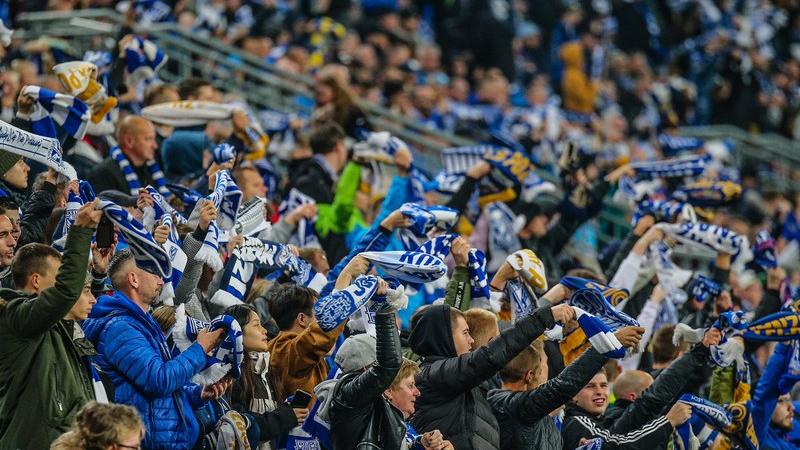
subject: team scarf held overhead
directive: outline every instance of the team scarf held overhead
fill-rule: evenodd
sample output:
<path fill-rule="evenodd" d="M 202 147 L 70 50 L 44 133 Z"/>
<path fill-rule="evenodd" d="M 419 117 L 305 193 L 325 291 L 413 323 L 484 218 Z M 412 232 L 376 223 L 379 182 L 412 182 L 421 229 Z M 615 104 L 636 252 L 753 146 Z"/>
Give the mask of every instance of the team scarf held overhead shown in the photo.
<path fill-rule="evenodd" d="M 68 199 L 64 214 L 61 219 L 52 237 L 52 246 L 62 253 L 65 244 L 69 229 L 73 225 L 79 209 L 87 202 L 93 200 L 95 196 L 90 184 L 86 181 L 79 181 L 79 190 L 78 194 L 71 191 L 67 192 Z"/>
<path fill-rule="evenodd" d="M 167 241 L 162 244 L 170 257 L 172 270 L 170 276 L 164 279 L 164 285 L 161 292 L 161 299 L 164 304 L 172 305 L 176 290 L 188 261 L 187 255 L 183 251 L 181 247 L 179 238 L 174 226 L 172 216 L 168 213 L 164 213 L 161 218 L 161 226 L 168 226 L 170 230 Z"/>
<path fill-rule="evenodd" d="M 634 169 L 636 176 L 632 178 L 624 175 L 620 180 L 619 186 L 621 192 L 630 198 L 638 201 L 651 192 L 652 187 L 648 186 L 651 180 L 657 181 L 660 178 L 677 178 L 701 175 L 705 171 L 710 160 L 710 156 L 706 155 L 681 158 L 658 161 L 650 161 L 633 163 L 629 166 Z"/>
<path fill-rule="evenodd" d="M 176 210 L 172 206 L 156 189 L 149 185 L 145 189 L 152 198 L 155 204 L 152 207 L 148 206 L 143 209 L 143 223 L 146 229 L 151 232 L 154 228 L 156 220 L 166 214 L 171 215 L 178 224 L 185 224 L 188 222 L 186 218 Z"/>
<path fill-rule="evenodd" d="M 691 293 L 692 297 L 701 303 L 705 303 L 707 300 L 712 299 L 721 293 L 723 289 L 722 285 L 718 283 L 714 280 L 702 274 L 696 274 L 694 278 Z"/>
<path fill-rule="evenodd" d="M 560 281 L 560 283 L 572 291 L 585 288 L 593 288 L 599 290 L 607 302 L 617 310 L 621 310 L 625 300 L 627 300 L 630 294 L 626 289 L 613 288 L 609 286 L 599 282 L 578 277 L 569 276 L 571 277 L 563 277 Z"/>
<path fill-rule="evenodd" d="M 405 203 L 398 209 L 401 213 L 410 219 L 411 223 L 409 227 L 400 229 L 398 234 L 404 248 L 409 251 L 417 249 L 421 244 L 420 240 L 423 239 L 427 240 L 429 232 L 447 232 L 457 223 L 459 216 L 458 211 L 450 208 L 439 206 L 431 206 L 427 207 L 414 203 Z"/>
<path fill-rule="evenodd" d="M 326 332 L 334 329 L 340 325 L 365 305 L 372 298 L 376 291 L 378 286 L 378 278 L 374 276 L 369 276 L 361 275 L 351 285 L 341 290 L 335 290 L 329 295 L 317 301 L 314 306 L 314 314 L 321 329 Z"/>
<path fill-rule="evenodd" d="M 219 250 L 220 229 L 229 230 L 234 227 L 238 210 L 241 202 L 242 193 L 229 175 L 229 171 L 224 170 L 217 173 L 214 190 L 205 199 L 212 201 L 219 213 L 217 219 L 211 221 L 201 248 L 196 255 L 196 259 L 209 265 L 215 271 L 222 270 L 223 266 Z"/>
<path fill-rule="evenodd" d="M 236 158 L 236 153 L 235 149 L 231 144 L 223 143 L 216 146 L 212 151 L 212 160 L 215 164 L 220 165 L 224 165 L 228 163 Z"/>
<path fill-rule="evenodd" d="M 77 174 L 74 168 L 68 163 L 63 160 L 59 140 L 34 134 L 15 127 L 5 122 L 0 121 L 0 149 L 40 163 L 67 177 L 70 181 L 77 180 Z"/>
<path fill-rule="evenodd" d="M 481 179 L 481 196 L 486 201 L 512 201 L 516 196 L 513 188 L 523 182 L 534 168 L 531 160 L 521 153 L 493 145 L 476 145 L 472 146 L 445 149 L 441 151 L 442 164 L 446 175 L 452 175 L 465 176 L 468 170 L 478 162 L 485 159 L 492 167 L 490 174 Z"/>
<path fill-rule="evenodd" d="M 677 428 L 677 448 L 686 448 L 684 442 L 689 442 L 691 450 L 692 435 L 694 429 L 695 417 L 700 419 L 714 429 L 733 439 L 738 446 L 746 450 L 758 450 L 759 442 L 750 413 L 752 406 L 750 401 L 721 406 L 702 398 L 689 394 L 684 394 L 678 401 L 692 406 L 693 415 L 690 421 Z M 713 439 L 707 438 L 710 433 L 706 432 L 702 442 L 696 434 L 698 449 L 702 448 L 703 443 L 713 443 Z M 698 423 L 695 427 L 700 428 Z M 688 435 L 688 439 L 683 438 Z"/>
<path fill-rule="evenodd" d="M 85 135 L 91 116 L 89 109 L 82 101 L 72 96 L 58 93 L 36 86 L 27 86 L 23 91 L 23 95 L 30 96 L 35 101 L 31 117 L 33 132 L 41 136 L 57 139 L 56 124 L 77 140 L 82 140 Z"/>
<path fill-rule="evenodd" d="M 505 291 L 508 298 L 512 300 L 512 314 L 515 310 L 518 318 L 525 313 L 535 309 L 538 296 L 544 294 L 548 288 L 544 266 L 536 254 L 531 249 L 524 249 L 515 252 L 508 256 L 506 260 L 512 268 L 514 268 L 520 276 L 518 280 L 508 280 L 513 282 L 510 287 L 507 282 Z M 518 289 L 525 289 L 528 295 L 524 296 L 518 293 Z"/>
<path fill-rule="evenodd" d="M 143 225 L 119 205 L 109 201 L 101 201 L 98 206 L 120 231 L 134 256 L 136 265 L 140 268 L 165 279 L 171 277 L 172 273 L 171 259 L 167 250 L 156 242 L 151 234 L 145 229 Z"/>
<path fill-rule="evenodd" d="M 588 340 L 597 351 L 609 358 L 618 359 L 626 357 L 627 352 L 614 334 L 614 331 L 601 319 L 577 306 L 572 306 L 575 311 L 578 324 L 585 334 Z M 563 325 L 558 322 L 554 328 L 545 332 L 545 336 L 549 340 L 559 341 L 564 339 L 563 330 Z M 576 292 L 582 295 L 581 291 L 590 291 L 597 293 L 596 289 L 583 289 Z"/>
<path fill-rule="evenodd" d="M 186 100 L 188 101 L 171 102 L 148 106 L 142 109 L 141 113 L 143 117 L 160 124 L 176 127 L 185 127 L 202 126 L 213 120 L 228 120 L 236 110 L 244 110 L 241 106 L 204 101 Z M 250 122 L 245 131 L 245 143 L 249 151 L 245 158 L 249 160 L 255 160 L 262 159 L 266 154 L 266 149 L 269 143 L 269 138 L 257 120 L 248 114 Z"/>
<path fill-rule="evenodd" d="M 316 272 L 306 260 L 295 257 L 287 245 L 268 242 L 252 237 L 245 237 L 244 243 L 233 250 L 230 257 L 226 263 L 219 289 L 212 298 L 211 302 L 225 307 L 245 302 L 257 272 L 262 270 L 281 271 L 287 271 L 295 283 L 319 292 L 326 283 L 325 276 Z"/>
<path fill-rule="evenodd" d="M 165 185 L 172 195 L 176 195 L 184 204 L 184 209 L 181 214 L 185 216 L 190 216 L 196 205 L 203 197 L 199 192 L 181 185 L 169 183 Z"/>
<path fill-rule="evenodd" d="M 384 197 L 388 191 L 387 174 L 393 172 L 394 159 L 400 149 L 411 150 L 407 143 L 387 132 L 370 132 L 358 130 L 359 141 L 353 147 L 353 157 L 369 162 L 370 172 L 362 174 L 368 178 L 371 187 L 370 193 L 373 200 Z M 409 202 L 422 204 L 424 197 L 424 186 L 425 178 L 412 163 L 408 175 L 410 182 Z"/>
<path fill-rule="evenodd" d="M 139 190 L 143 187 L 137 175 L 129 161 L 119 147 L 116 146 L 111 149 L 110 155 L 117 163 L 120 169 L 123 173 L 128 184 L 130 195 L 139 196 Z M 167 187 L 164 175 L 157 163 L 153 160 L 148 160 L 146 164 L 156 185 L 158 191 L 163 197 L 168 198 L 172 195 L 170 191 Z"/>
<path fill-rule="evenodd" d="M 133 36 L 124 47 L 125 51 L 127 66 L 127 70 L 130 77 L 131 85 L 135 87 L 141 96 L 147 88 L 160 82 L 155 73 L 168 61 L 168 56 L 163 53 L 154 43 L 138 36 Z"/>
<path fill-rule="evenodd" d="M 488 249 L 490 257 L 487 267 L 489 273 L 497 272 L 509 256 L 523 247 L 517 234 L 525 225 L 525 217 L 521 215 L 519 216 L 513 213 L 506 203 L 502 202 L 493 202 L 486 205 L 485 211 L 488 215 L 489 234 L 488 239 Z"/>
<path fill-rule="evenodd" d="M 683 223 L 675 224 L 659 223 L 654 226 L 662 231 L 668 236 L 674 238 L 679 242 L 692 247 L 706 249 L 716 252 L 721 252 L 733 255 L 732 264 L 734 268 L 740 268 L 753 259 L 753 255 L 748 238 L 722 227 L 706 223 Z"/>
<path fill-rule="evenodd" d="M 309 218 L 302 217 L 297 223 L 297 228 L 291 237 L 289 243 L 300 248 L 310 247 L 321 248 L 318 237 L 316 233 L 315 226 L 318 216 L 309 219 Z M 304 194 L 295 188 L 293 188 L 286 197 L 279 207 L 279 216 L 285 217 L 293 212 L 300 207 L 309 204 L 317 204 L 314 199 Z"/>
<path fill-rule="evenodd" d="M 91 111 L 91 122 L 98 125 L 117 104 L 117 99 L 108 95 L 105 88 L 96 79 L 98 72 L 97 66 L 91 63 L 83 61 L 73 61 L 54 65 L 53 70 L 68 95 L 74 96 L 86 103 Z"/>
<path fill-rule="evenodd" d="M 721 181 L 707 179 L 694 182 L 674 191 L 671 196 L 676 200 L 698 207 L 716 207 L 729 205 L 738 201 L 742 193 L 742 187 L 738 184 L 731 181 Z"/>
<path fill-rule="evenodd" d="M 753 250 L 754 257 L 753 261 L 767 270 L 773 268 L 777 267 L 776 245 L 775 241 L 767 230 L 761 229 L 757 235 Z"/>
<path fill-rule="evenodd" d="M 623 312 L 615 309 L 608 301 L 600 290 L 594 287 L 577 289 L 570 297 L 569 302 L 574 308 L 579 308 L 595 317 L 604 323 L 609 330 L 614 331 L 627 326 L 641 326 L 638 322 Z"/>
<path fill-rule="evenodd" d="M 174 356 L 186 350 L 196 341 L 201 330 L 208 329 L 209 333 L 221 329 L 225 331 L 225 337 L 217 347 L 212 350 L 211 354 L 206 356 L 206 363 L 203 369 L 191 379 L 194 382 L 201 385 L 212 385 L 228 375 L 237 379 L 241 377 L 241 367 L 245 354 L 243 344 L 243 335 L 241 326 L 233 317 L 226 315 L 217 316 L 209 323 L 187 316 L 185 312 L 185 305 L 180 304 L 175 313 L 176 322 L 170 333 L 174 346 L 172 350 Z"/>
<path fill-rule="evenodd" d="M 679 218 L 687 222 L 697 222 L 697 216 L 693 207 L 689 204 L 672 201 L 650 200 L 644 200 L 637 203 L 632 219 L 632 226 L 635 227 L 641 218 L 647 215 L 652 215 L 657 222 L 671 222 Z"/>

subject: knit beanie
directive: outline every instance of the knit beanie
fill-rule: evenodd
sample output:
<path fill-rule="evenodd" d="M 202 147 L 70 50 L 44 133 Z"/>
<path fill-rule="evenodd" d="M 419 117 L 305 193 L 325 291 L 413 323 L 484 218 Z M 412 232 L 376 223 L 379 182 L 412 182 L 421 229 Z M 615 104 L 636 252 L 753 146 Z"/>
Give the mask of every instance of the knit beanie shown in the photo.
<path fill-rule="evenodd" d="M 22 156 L 0 149 L 0 178 L 4 177 L 10 170 L 22 157 Z"/>

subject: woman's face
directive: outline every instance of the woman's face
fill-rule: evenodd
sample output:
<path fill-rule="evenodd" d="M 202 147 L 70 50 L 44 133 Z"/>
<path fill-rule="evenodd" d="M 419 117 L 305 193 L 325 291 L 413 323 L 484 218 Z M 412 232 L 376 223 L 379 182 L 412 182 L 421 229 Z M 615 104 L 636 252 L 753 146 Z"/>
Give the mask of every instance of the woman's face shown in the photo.
<path fill-rule="evenodd" d="M 386 390 L 385 394 L 389 401 L 403 413 L 405 419 L 407 419 L 414 413 L 416 400 L 420 393 L 415 384 L 415 377 L 411 375 L 400 382 L 396 387 Z"/>
<path fill-rule="evenodd" d="M 3 178 L 8 184 L 17 189 L 23 189 L 27 188 L 28 182 L 28 173 L 30 169 L 21 157 L 18 162 L 7 172 Z"/>
<path fill-rule="evenodd" d="M 266 329 L 262 327 L 260 320 L 257 314 L 251 311 L 249 317 L 249 321 L 242 327 L 243 335 L 243 346 L 246 351 L 259 352 L 264 352 L 268 351 L 268 342 Z"/>

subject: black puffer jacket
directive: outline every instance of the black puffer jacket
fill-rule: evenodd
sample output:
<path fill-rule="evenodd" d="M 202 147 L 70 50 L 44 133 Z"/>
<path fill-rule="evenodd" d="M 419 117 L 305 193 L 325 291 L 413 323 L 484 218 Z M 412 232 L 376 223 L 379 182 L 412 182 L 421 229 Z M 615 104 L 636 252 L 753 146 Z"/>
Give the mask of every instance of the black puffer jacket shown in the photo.
<path fill-rule="evenodd" d="M 27 200 L 21 205 L 22 215 L 20 221 L 21 234 L 16 248 L 18 248 L 29 243 L 38 242 L 45 242 L 45 233 L 50 217 L 55 205 L 55 198 L 56 186 L 49 182 L 45 182 L 40 190 L 33 192 Z"/>
<path fill-rule="evenodd" d="M 590 348 L 554 379 L 535 389 L 527 391 L 495 390 L 489 392 L 488 399 L 500 427 L 501 450 L 560 450 L 562 446 L 562 437 L 549 414 L 569 401 L 584 387 L 609 359 L 600 354 L 593 348 Z"/>
<path fill-rule="evenodd" d="M 498 450 L 500 446 L 499 425 L 479 385 L 494 375 L 548 328 L 555 324 L 550 307 L 540 308 L 517 322 L 514 327 L 507 329 L 486 345 L 474 351 L 457 357 L 450 324 L 450 307 L 446 305 L 430 306 L 420 312 L 412 325 L 409 343 L 414 352 L 423 357 L 422 370 L 415 380 L 421 394 L 415 405 L 416 412 L 411 420 L 412 426 L 421 433 L 438 429 L 458 450 Z"/>
<path fill-rule="evenodd" d="M 406 427 L 402 413 L 388 402 L 383 396 L 383 392 L 389 387 L 400 369 L 402 363 L 400 342 L 393 311 L 377 313 L 375 317 L 377 341 L 376 345 L 377 363 L 361 374 L 349 373 L 335 386 L 330 410 L 331 432 L 334 450 L 348 450 L 355 449 L 358 443 L 364 441 L 370 417 L 374 414 L 380 430 L 380 444 L 383 449 L 400 449 L 406 434 Z"/>

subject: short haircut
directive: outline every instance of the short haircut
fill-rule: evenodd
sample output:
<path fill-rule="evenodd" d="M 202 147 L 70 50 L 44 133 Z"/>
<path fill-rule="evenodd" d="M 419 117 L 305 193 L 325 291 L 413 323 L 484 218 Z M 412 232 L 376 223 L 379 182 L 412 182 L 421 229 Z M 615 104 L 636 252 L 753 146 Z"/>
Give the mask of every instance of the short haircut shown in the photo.
<path fill-rule="evenodd" d="M 528 371 L 533 371 L 535 377 L 542 361 L 543 345 L 543 341 L 537 340 L 524 349 L 499 372 L 501 379 L 504 383 L 511 383 L 521 381 Z"/>
<path fill-rule="evenodd" d="M 170 91 L 176 91 L 180 97 L 180 94 L 174 86 L 167 84 L 159 84 L 148 88 L 145 90 L 143 100 L 143 106 L 148 106 L 165 103 L 168 98 L 166 94 Z"/>
<path fill-rule="evenodd" d="M 338 142 L 343 140 L 345 136 L 345 132 L 340 125 L 332 121 L 323 122 L 315 126 L 311 131 L 309 138 L 310 146 L 314 154 L 326 154 L 332 152 Z"/>
<path fill-rule="evenodd" d="M 490 311 L 476 308 L 464 311 L 464 317 L 469 327 L 471 335 L 475 342 L 475 347 L 485 345 L 494 336 L 493 332 L 498 331 L 497 316 Z"/>
<path fill-rule="evenodd" d="M 124 249 L 115 253 L 111 259 L 108 266 L 108 276 L 114 289 L 119 290 L 124 287 L 127 274 L 123 273 L 123 270 L 128 262 L 132 262 L 134 255 L 130 250 Z"/>
<path fill-rule="evenodd" d="M 673 344 L 673 337 L 676 326 L 675 324 L 670 324 L 662 327 L 653 335 L 651 350 L 653 357 L 653 362 L 657 364 L 667 363 L 673 360 L 681 349 L 682 348 Z"/>
<path fill-rule="evenodd" d="M 214 87 L 210 81 L 200 77 L 189 77 L 180 82 L 177 88 L 179 95 L 182 100 L 186 100 L 190 97 L 196 97 L 199 93 L 200 89 L 206 86 Z"/>
<path fill-rule="evenodd" d="M 0 207 L 7 211 L 8 210 L 19 211 L 20 207 L 14 200 L 8 197 L 0 197 Z"/>
<path fill-rule="evenodd" d="M 463 312 L 456 308 L 450 306 L 449 310 L 451 333 L 455 331 L 456 327 L 458 324 L 458 317 L 463 318 L 466 322 L 466 319 Z"/>
<path fill-rule="evenodd" d="M 291 329 L 298 315 L 302 313 L 309 315 L 313 315 L 313 306 L 317 298 L 317 293 L 306 287 L 291 283 L 287 283 L 277 287 L 270 293 L 269 304 L 269 311 L 281 331 L 286 331 Z"/>
<path fill-rule="evenodd" d="M 421 370 L 416 362 L 405 358 L 403 358 L 401 367 L 398 372 L 395 378 L 390 385 L 390 389 L 394 389 L 404 380 L 410 376 L 414 376 L 422 371 Z"/>
<path fill-rule="evenodd" d="M 254 172 L 255 176 L 260 176 L 260 173 L 256 167 L 251 166 L 239 166 L 232 170 L 231 174 L 235 182 L 240 182 L 242 178 L 243 173 L 250 171 Z"/>
<path fill-rule="evenodd" d="M 48 273 L 51 268 L 49 258 L 60 259 L 61 255 L 55 248 L 39 243 L 30 243 L 19 248 L 14 256 L 11 267 L 12 277 L 17 289 L 23 288 L 27 283 L 29 277 L 35 273 L 44 274 Z"/>

